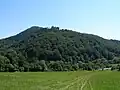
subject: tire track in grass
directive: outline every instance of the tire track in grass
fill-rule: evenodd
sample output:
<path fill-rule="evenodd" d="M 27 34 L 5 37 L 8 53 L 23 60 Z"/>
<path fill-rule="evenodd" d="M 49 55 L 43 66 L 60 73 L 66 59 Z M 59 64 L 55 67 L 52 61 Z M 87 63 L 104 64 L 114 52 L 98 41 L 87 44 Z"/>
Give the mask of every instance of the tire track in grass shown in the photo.
<path fill-rule="evenodd" d="M 78 83 L 80 82 L 80 79 L 82 81 L 84 78 L 83 78 L 84 77 L 83 75 L 79 75 L 77 76 L 77 81 L 75 79 L 73 83 L 70 83 L 69 85 L 67 85 L 64 87 L 63 88 L 60 88 L 60 90 L 64 90 L 67 89 L 72 86 L 73 87 L 73 85 L 76 83 L 78 84 L 78 86 L 76 87 L 76 90 L 78 89 L 78 90 L 81 90 L 79 89 L 79 84 Z M 87 74 L 87 73 L 86 73 Z M 86 76 L 86 75 L 85 76 Z"/>
<path fill-rule="evenodd" d="M 53 86 L 62 85 L 66 84 L 66 82 L 69 83 L 71 83 L 77 80 L 78 78 L 79 77 L 75 78 L 74 80 L 69 80 L 64 82 L 60 82 L 58 81 L 55 83 L 49 86 L 44 86 L 45 90 L 56 90 L 56 88 Z M 62 90 L 64 89 L 59 89 L 61 90 Z M 54 81 L 54 80 L 53 79 L 53 81 Z M 58 82 L 59 82 L 59 83 L 58 84 Z M 49 89 L 47 89 L 47 88 L 48 88 Z M 57 90 L 58 90 L 58 89 L 57 89 Z"/>
<path fill-rule="evenodd" d="M 80 86 L 84 80 L 84 77 L 83 79 L 84 76 L 82 76 L 78 83 L 77 90 L 80 90 Z"/>
<path fill-rule="evenodd" d="M 79 77 L 78 78 L 74 80 L 75 81 L 71 83 L 62 88 L 58 89 L 61 90 L 65 90 L 72 86 L 76 83 L 80 81 L 80 80 L 83 78 Z M 76 82 L 76 80 L 77 80 L 77 81 Z"/>
<path fill-rule="evenodd" d="M 90 75 L 86 75 L 86 77 L 84 78 L 84 82 L 82 83 L 80 90 L 83 90 L 84 87 L 86 86 L 86 85 L 89 82 L 89 80 L 93 74 Z M 93 90 L 93 89 L 90 89 Z M 92 88 L 92 87 L 91 87 Z"/>
<path fill-rule="evenodd" d="M 64 82 L 60 82 L 53 85 L 52 84 L 52 88 L 54 86 L 60 85 L 58 86 L 62 85 L 65 85 L 67 83 L 71 83 L 77 80 L 77 78 L 73 79 L 75 80 L 68 80 Z"/>
<path fill-rule="evenodd" d="M 87 78 L 87 75 L 83 76 L 82 76 L 79 78 L 78 79 L 76 90 L 80 90 L 80 86 L 84 84 Z"/>
<path fill-rule="evenodd" d="M 76 90 L 83 90 L 83 89 L 87 83 L 89 79 L 92 75 L 88 74 L 90 75 L 80 76 L 76 78 L 78 79 L 73 80 L 75 81 L 71 83 L 62 88 L 58 89 L 61 90 L 65 90 L 69 88 L 70 87 L 71 87 L 76 83 L 84 82 L 82 84 L 83 85 L 80 84 L 79 83 L 77 87 L 76 86 Z M 80 85 L 82 86 L 80 87 Z M 76 80 L 77 80 L 77 81 L 76 82 Z"/>
<path fill-rule="evenodd" d="M 90 81 L 89 82 L 90 90 L 93 90 L 93 88 Z"/>
<path fill-rule="evenodd" d="M 78 79 L 75 79 L 74 82 L 71 83 L 62 88 L 58 89 L 61 90 L 65 90 L 76 83 L 77 81 L 76 80 Z"/>
<path fill-rule="evenodd" d="M 78 83 L 79 83 L 77 87 L 77 90 L 80 90 L 80 85 L 81 87 L 83 80 L 84 82 L 84 77 L 83 79 L 84 76 L 82 76 Z"/>
<path fill-rule="evenodd" d="M 65 79 L 62 81 L 58 80 L 58 82 L 57 80 L 55 84 L 51 85 L 52 88 L 54 88 L 54 87 L 59 89 L 59 86 L 63 86 L 64 87 L 68 82 L 68 84 L 73 82 L 73 81 L 77 80 L 77 76 L 75 77 L 72 79 L 71 80 L 72 77 L 68 79 L 65 80 Z"/>
<path fill-rule="evenodd" d="M 80 86 L 82 80 L 83 80 L 82 76 L 81 78 L 77 84 L 77 90 L 79 90 L 79 86 Z"/>
<path fill-rule="evenodd" d="M 84 90 L 83 89 L 85 86 L 87 82 L 87 79 L 84 78 L 84 80 L 81 86 L 80 90 Z"/>
<path fill-rule="evenodd" d="M 66 86 L 61 87 L 63 88 L 58 88 L 58 89 L 56 88 L 58 87 L 55 88 L 50 86 L 49 89 L 50 90 L 56 90 L 56 89 L 58 90 L 65 90 L 70 88 L 73 88 L 75 86 L 73 85 L 77 83 L 78 85 L 77 84 L 76 90 L 83 90 L 83 89 L 86 85 L 89 79 L 93 74 L 91 75 L 92 74 L 88 74 L 83 76 L 78 76 L 73 80 L 69 80 L 64 82 L 60 82 L 52 85 L 53 86 L 61 85 L 65 85 Z M 82 84 L 80 82 L 84 82 Z M 68 82 L 68 85 L 67 85 L 64 84 L 67 84 Z M 93 90 L 92 87 L 91 90 Z M 80 84 L 78 84 L 79 82 Z M 72 90 L 74 89 L 70 89 Z M 80 88 L 80 86 L 81 86 L 81 87 Z"/>

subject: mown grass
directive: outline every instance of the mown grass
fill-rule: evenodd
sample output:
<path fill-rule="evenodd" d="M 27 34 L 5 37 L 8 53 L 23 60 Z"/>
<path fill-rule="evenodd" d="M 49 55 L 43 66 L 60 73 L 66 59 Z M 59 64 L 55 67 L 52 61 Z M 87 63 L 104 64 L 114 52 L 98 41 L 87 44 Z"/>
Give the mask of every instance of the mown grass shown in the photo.
<path fill-rule="evenodd" d="M 107 71 L 105 72 L 101 72 L 97 73 L 92 77 L 91 78 L 90 80 L 89 80 L 91 84 L 93 89 L 96 90 L 120 90 L 120 72 L 115 71 L 117 72 L 115 72 Z"/>
<path fill-rule="evenodd" d="M 13 73 L 0 73 L 0 90 L 120 90 L 120 74 L 119 72 L 103 71 L 90 71 L 92 72 L 86 71 L 80 71 L 76 72 L 35 72 L 17 73 L 19 72 Z"/>

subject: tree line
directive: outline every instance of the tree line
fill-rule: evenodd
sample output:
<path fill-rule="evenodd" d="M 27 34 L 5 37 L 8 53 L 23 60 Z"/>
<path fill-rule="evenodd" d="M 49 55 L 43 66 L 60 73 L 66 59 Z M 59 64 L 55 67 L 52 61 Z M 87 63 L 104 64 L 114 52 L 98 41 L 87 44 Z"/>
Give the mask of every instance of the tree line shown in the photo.
<path fill-rule="evenodd" d="M 119 64 L 120 62 L 120 57 L 119 59 L 120 53 L 120 42 L 116 40 L 110 40 L 104 39 L 98 36 L 90 34 L 81 33 L 70 30 L 64 29 L 59 29 L 59 27 L 55 27 L 53 26 L 50 28 L 46 28 L 34 26 L 30 28 L 29 28 L 23 32 L 20 33 L 14 36 L 0 40 L 0 71 L 3 72 L 26 71 L 24 72 L 31 71 L 65 71 L 84 70 L 97 70 L 101 68 L 110 67 L 111 67 L 111 64 Z"/>

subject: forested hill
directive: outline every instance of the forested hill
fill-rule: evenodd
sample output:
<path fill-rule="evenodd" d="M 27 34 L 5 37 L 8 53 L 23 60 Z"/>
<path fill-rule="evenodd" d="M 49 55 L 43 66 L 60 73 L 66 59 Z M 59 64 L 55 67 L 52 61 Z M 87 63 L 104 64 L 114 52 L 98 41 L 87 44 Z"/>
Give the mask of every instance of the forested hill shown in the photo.
<path fill-rule="evenodd" d="M 4 39 L 0 40 L 0 71 L 66 71 L 70 70 L 87 69 L 85 70 L 98 69 L 104 67 L 109 67 L 109 64 L 113 64 L 120 63 L 120 58 L 119 60 L 120 52 L 120 42 L 116 40 L 107 40 L 95 35 L 79 33 L 71 30 L 63 29 L 59 29 L 59 27 L 44 28 L 35 26 L 34 26 L 30 28 L 21 33 L 11 37 Z"/>

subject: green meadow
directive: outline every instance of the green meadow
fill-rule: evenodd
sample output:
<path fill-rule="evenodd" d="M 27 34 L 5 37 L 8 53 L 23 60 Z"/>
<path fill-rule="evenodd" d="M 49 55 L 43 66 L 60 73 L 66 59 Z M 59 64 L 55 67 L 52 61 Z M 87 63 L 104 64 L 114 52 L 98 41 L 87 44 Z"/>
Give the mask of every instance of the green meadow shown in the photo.
<path fill-rule="evenodd" d="M 19 73 L 21 72 L 9 73 L 0 73 L 0 90 L 120 90 L 120 72 L 114 71 L 115 72 L 109 71 L 79 71 L 75 72 L 25 72 Z"/>

